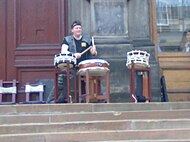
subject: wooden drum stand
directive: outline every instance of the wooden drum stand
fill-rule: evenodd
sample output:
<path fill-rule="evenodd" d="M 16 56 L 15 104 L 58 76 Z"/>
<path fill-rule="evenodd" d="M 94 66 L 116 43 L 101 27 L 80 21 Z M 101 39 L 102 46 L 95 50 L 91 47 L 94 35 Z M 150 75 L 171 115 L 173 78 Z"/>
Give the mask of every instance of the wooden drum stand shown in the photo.
<path fill-rule="evenodd" d="M 136 73 L 141 72 L 143 73 L 142 84 L 142 96 L 144 96 L 146 100 L 144 101 L 150 101 L 151 99 L 151 82 L 150 69 L 149 60 L 150 54 L 145 51 L 137 50 L 133 50 L 127 53 L 127 61 L 126 65 L 130 70 L 130 85 L 131 101 L 136 102 L 138 102 L 137 96 L 135 94 L 135 79 Z"/>
<path fill-rule="evenodd" d="M 91 60 L 86 60 L 79 63 L 78 79 L 79 99 L 79 103 L 81 103 L 83 101 L 87 103 L 94 102 L 92 101 L 97 101 L 99 102 L 103 100 L 107 103 L 111 102 L 110 101 L 110 73 L 108 67 L 108 63 L 105 61 L 98 59 L 89 59 Z M 106 91 L 105 95 L 101 94 L 101 83 L 103 80 L 104 78 L 105 80 Z M 82 88 L 81 82 L 84 81 L 85 81 L 86 84 L 85 87 L 86 94 L 82 94 L 81 86 Z"/>
<path fill-rule="evenodd" d="M 54 80 L 55 84 L 54 95 L 55 102 L 58 102 L 58 75 L 61 74 L 66 74 L 67 86 L 67 101 L 68 103 L 72 103 L 73 101 L 70 90 L 71 86 L 70 88 L 70 75 L 73 74 L 74 84 L 74 102 L 77 102 L 77 93 L 76 89 L 77 91 L 76 86 L 77 86 L 76 83 L 76 69 L 75 65 L 73 68 L 70 68 L 70 63 L 68 60 L 66 64 L 67 64 L 66 70 L 62 70 L 58 68 L 55 68 L 55 76 Z"/>
<path fill-rule="evenodd" d="M 151 80 L 150 71 L 150 67 L 143 67 L 139 68 L 139 67 L 136 68 L 134 63 L 132 63 L 130 71 L 130 89 L 131 99 L 133 102 L 138 101 L 133 98 L 136 97 L 135 94 L 135 77 L 137 72 L 142 72 L 144 73 L 143 78 L 142 84 L 143 86 L 142 95 L 147 99 L 145 100 L 150 101 L 151 99 Z"/>

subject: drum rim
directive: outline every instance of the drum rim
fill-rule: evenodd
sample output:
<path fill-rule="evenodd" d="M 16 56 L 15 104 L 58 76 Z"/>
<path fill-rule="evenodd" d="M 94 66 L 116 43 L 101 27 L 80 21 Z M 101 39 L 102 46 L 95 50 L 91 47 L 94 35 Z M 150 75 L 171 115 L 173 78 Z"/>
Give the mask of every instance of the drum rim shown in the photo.
<path fill-rule="evenodd" d="M 141 64 L 143 66 L 149 66 L 149 61 L 150 55 L 147 51 L 137 50 L 133 50 L 129 52 L 127 52 L 127 61 L 126 66 L 131 66 L 129 65 L 133 63 L 136 64 Z"/>
<path fill-rule="evenodd" d="M 74 57 L 75 58 L 74 54 L 71 52 L 69 53 L 63 53 L 55 54 L 55 59 L 57 57 L 58 58 L 64 55 L 65 56 Z"/>
<path fill-rule="evenodd" d="M 70 52 L 71 53 L 66 54 L 58 53 L 60 54 L 55 54 L 54 61 L 54 66 L 59 68 L 58 65 L 62 64 L 66 64 L 68 61 L 70 65 L 71 64 L 75 66 L 76 66 L 77 60 L 74 55 L 74 54 Z"/>
<path fill-rule="evenodd" d="M 127 51 L 127 56 L 131 56 L 135 54 L 133 53 L 144 53 L 145 56 L 146 54 L 149 58 L 150 55 L 151 54 L 146 51 L 140 50 L 133 50 L 128 52 Z"/>

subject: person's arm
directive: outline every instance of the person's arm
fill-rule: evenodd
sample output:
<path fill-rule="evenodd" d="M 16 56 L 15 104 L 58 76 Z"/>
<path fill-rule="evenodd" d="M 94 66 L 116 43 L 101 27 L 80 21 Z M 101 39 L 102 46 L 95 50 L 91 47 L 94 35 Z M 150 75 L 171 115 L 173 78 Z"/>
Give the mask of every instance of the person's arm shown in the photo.
<path fill-rule="evenodd" d="M 66 42 L 65 37 L 63 43 L 61 47 L 61 52 L 62 54 L 70 52 L 69 51 L 69 47 L 67 41 Z"/>
<path fill-rule="evenodd" d="M 61 51 L 62 54 L 70 52 L 68 50 L 69 46 L 65 44 L 62 44 Z"/>
<path fill-rule="evenodd" d="M 92 46 L 90 50 L 90 53 L 94 56 L 98 55 L 97 54 L 96 46 L 95 46 L 94 42 L 94 38 L 93 36 L 90 44 L 90 46 Z"/>

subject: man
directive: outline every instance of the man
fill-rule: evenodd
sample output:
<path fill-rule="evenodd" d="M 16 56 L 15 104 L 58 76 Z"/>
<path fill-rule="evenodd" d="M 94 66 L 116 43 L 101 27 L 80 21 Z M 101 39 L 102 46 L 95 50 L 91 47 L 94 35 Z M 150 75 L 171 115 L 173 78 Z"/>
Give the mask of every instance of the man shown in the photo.
<path fill-rule="evenodd" d="M 72 35 L 64 37 L 63 42 L 61 48 L 61 52 L 62 54 L 66 53 L 71 52 L 73 53 L 77 60 L 77 65 L 82 61 L 90 58 L 90 55 L 94 55 L 93 56 L 97 55 L 96 45 L 95 47 L 92 43 L 92 42 L 91 38 L 86 37 L 82 35 L 82 26 L 80 21 L 74 21 L 71 26 L 71 29 Z M 58 102 L 61 103 L 67 102 L 67 94 L 66 85 L 67 87 L 66 81 L 66 77 L 64 74 L 60 74 L 58 78 Z M 82 86 L 82 93 L 85 93 L 85 84 L 83 81 Z M 48 102 L 52 102 L 54 98 L 52 97 L 48 99 Z M 82 52 L 86 50 L 86 52 L 84 53 Z"/>
<path fill-rule="evenodd" d="M 71 30 L 73 34 L 64 38 L 61 50 L 61 53 L 67 53 L 68 51 L 74 53 L 74 54 L 77 59 L 77 65 L 80 62 L 89 58 L 89 52 L 87 52 L 82 55 L 81 54 L 84 50 L 90 47 L 90 53 L 93 55 L 97 55 L 97 51 L 95 46 L 92 46 L 92 42 L 90 38 L 86 37 L 85 38 L 82 34 L 82 29 L 81 22 L 79 21 L 74 21 L 71 26 Z"/>

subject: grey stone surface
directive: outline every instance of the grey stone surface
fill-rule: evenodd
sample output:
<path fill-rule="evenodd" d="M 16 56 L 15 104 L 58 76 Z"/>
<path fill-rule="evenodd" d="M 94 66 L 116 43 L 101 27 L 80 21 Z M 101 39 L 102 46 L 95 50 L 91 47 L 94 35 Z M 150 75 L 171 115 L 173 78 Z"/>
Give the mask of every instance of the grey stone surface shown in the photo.
<path fill-rule="evenodd" d="M 118 39 L 116 38 L 112 38 L 112 43 L 111 45 L 111 40 L 106 40 L 110 42 L 106 45 L 105 39 L 104 44 L 97 40 L 98 45 L 97 43 L 98 56 L 95 58 L 100 58 L 105 60 L 109 62 L 110 64 L 110 88 L 111 102 L 129 102 L 131 101 L 130 92 L 130 83 L 129 85 L 130 77 L 130 70 L 126 67 L 127 57 L 127 52 L 134 50 L 138 50 L 147 51 L 150 55 L 150 60 L 149 60 L 151 71 L 151 87 L 152 101 L 154 101 L 158 102 L 162 99 L 160 99 L 161 95 L 160 82 L 160 68 L 158 63 L 155 59 L 154 47 L 149 45 L 147 46 L 140 46 L 134 47 L 133 44 L 126 44 L 128 40 L 123 38 L 119 39 L 119 40 L 121 44 L 115 44 L 115 43 Z M 147 43 L 145 40 L 145 45 Z M 142 44 L 143 42 L 144 40 L 142 40 Z"/>
<path fill-rule="evenodd" d="M 126 141 L 147 142 L 172 142 L 176 141 L 181 142 L 188 142 L 190 139 L 190 109 L 190 102 L 169 102 L 165 103 L 161 102 L 154 102 L 150 103 L 102 103 L 64 104 L 45 104 L 11 105 L 0 105 L 0 142 L 13 142 L 17 141 L 32 142 L 89 142 L 101 141 L 108 142 Z"/>
<path fill-rule="evenodd" d="M 154 47 L 150 39 L 149 10 L 150 6 L 150 2 L 147 0 L 119 0 L 115 1 L 93 0 L 78 0 L 74 1 L 68 1 L 69 7 L 69 25 L 73 22 L 71 21 L 78 19 L 82 21 L 83 25 L 83 33 L 89 35 L 95 35 L 95 43 L 97 47 L 98 52 L 98 56 L 96 58 L 104 59 L 110 63 L 110 88 L 111 102 L 130 102 L 129 83 L 129 70 L 126 66 L 127 56 L 127 52 L 137 49 L 138 50 L 144 50 L 150 53 L 151 79 L 152 101 L 160 101 L 160 93 L 161 95 L 160 86 L 160 70 L 158 62 L 155 59 Z M 105 86 L 103 85 L 102 93 L 105 94 Z"/>

